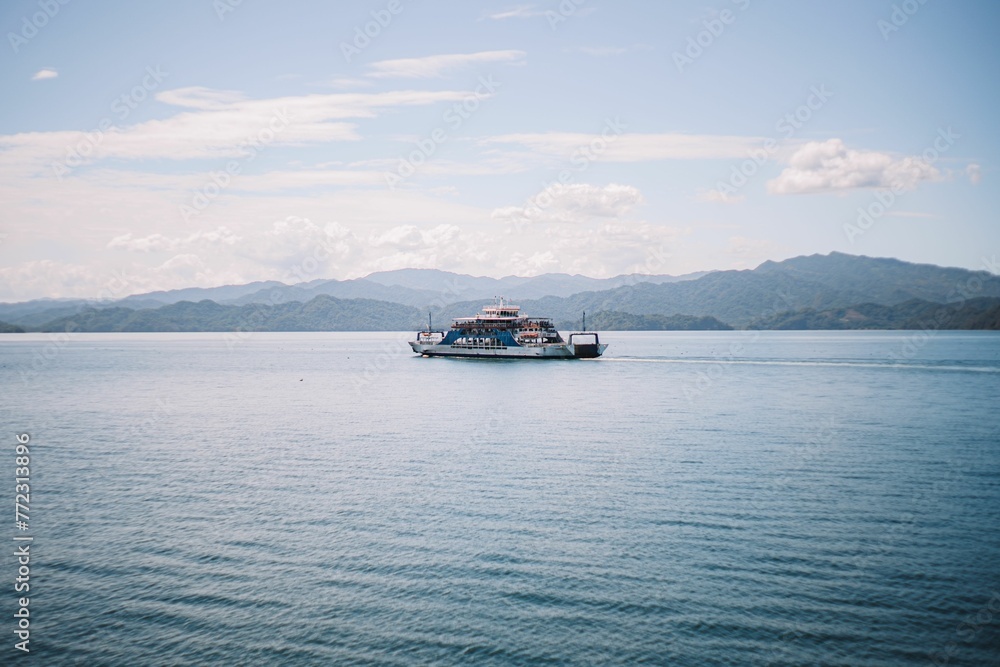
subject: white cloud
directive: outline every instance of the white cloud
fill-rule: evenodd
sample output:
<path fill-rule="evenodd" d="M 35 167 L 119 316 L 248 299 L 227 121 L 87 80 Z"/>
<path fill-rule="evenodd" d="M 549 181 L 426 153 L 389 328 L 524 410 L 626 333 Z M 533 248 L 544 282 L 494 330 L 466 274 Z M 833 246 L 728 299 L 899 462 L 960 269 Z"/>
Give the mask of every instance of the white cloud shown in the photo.
<path fill-rule="evenodd" d="M 160 101 L 170 105 L 192 108 L 202 110 L 219 110 L 226 109 L 245 102 L 246 98 L 240 91 L 216 90 L 198 86 L 187 87 L 162 91 L 156 94 L 156 98 Z"/>
<path fill-rule="evenodd" d="M 423 230 L 413 225 L 403 225 L 392 228 L 381 234 L 373 235 L 370 242 L 375 247 L 389 247 L 401 250 L 411 250 L 421 248 L 431 248 L 439 245 L 452 243 L 460 234 L 460 229 L 454 225 L 439 225 L 432 228 Z"/>
<path fill-rule="evenodd" d="M 463 100 L 469 93 L 461 91 L 395 91 L 383 93 L 346 93 L 249 100 L 234 92 L 192 87 L 156 93 L 157 101 L 187 109 L 168 117 L 124 127 L 113 126 L 105 132 L 76 132 L 72 131 L 34 132 L 0 136 L 0 167 L 7 166 L 14 174 L 48 169 L 52 161 L 64 161 L 71 148 L 81 146 L 85 162 L 105 158 L 134 159 L 183 159 L 244 157 L 266 146 L 360 140 L 356 125 L 348 120 L 376 117 L 381 111 L 392 108 Z"/>
<path fill-rule="evenodd" d="M 490 137 L 480 140 L 482 145 L 501 144 L 514 144 L 526 147 L 538 155 L 556 157 L 567 160 L 574 156 L 591 156 L 602 161 L 617 162 L 635 162 L 671 159 L 733 159 L 746 157 L 749 151 L 760 146 L 764 138 L 727 135 L 698 135 L 675 133 L 649 134 L 627 133 L 627 128 L 616 121 L 608 121 L 608 130 L 601 134 L 555 132 L 507 134 Z"/>
<path fill-rule="evenodd" d="M 526 52 L 518 50 L 498 50 L 464 54 L 450 54 L 411 58 L 378 61 L 369 66 L 369 75 L 373 77 L 426 78 L 440 77 L 455 70 L 481 64 L 502 62 L 518 64 L 523 64 Z"/>
<path fill-rule="evenodd" d="M 677 250 L 680 238 L 688 232 L 670 226 L 596 216 L 573 225 L 531 225 L 515 233 L 496 234 L 495 224 L 469 225 L 430 223 L 383 226 L 379 232 L 360 224 L 354 227 L 365 235 L 336 222 L 314 223 L 307 219 L 292 216 L 260 227 L 240 229 L 238 236 L 227 229 L 171 237 L 155 234 L 146 236 L 118 235 L 108 244 L 111 254 L 124 248 L 135 251 L 123 265 L 120 254 L 93 258 L 88 264 L 30 261 L 11 267 L 0 267 L 0 300 L 20 300 L 42 296 L 122 298 L 127 295 L 158 290 L 246 283 L 255 280 L 278 280 L 291 284 L 318 278 L 356 278 L 374 271 L 404 268 L 435 268 L 479 275 L 535 275 L 549 270 L 605 277 L 625 273 L 671 273 L 698 268 L 680 264 L 685 254 Z M 607 202 L 595 204 L 598 212 L 608 212 L 616 206 Z"/>
<path fill-rule="evenodd" d="M 197 286 L 212 286 L 245 282 L 239 272 L 211 267 L 198 255 L 188 253 L 174 256 L 159 264 L 149 265 L 135 263 L 110 269 L 98 266 L 48 260 L 27 261 L 13 267 L 0 267 L 0 284 L 4 287 L 0 293 L 4 299 L 15 301 L 51 295 L 89 299 L 120 299 L 132 294 Z"/>
<path fill-rule="evenodd" d="M 522 206 L 511 206 L 494 209 L 491 218 L 499 222 L 511 224 L 518 228 L 526 224 L 579 223 L 598 218 L 619 218 L 644 200 L 639 190 L 631 186 L 612 184 L 603 187 L 589 184 L 554 184 L 531 198 Z"/>
<path fill-rule="evenodd" d="M 505 262 L 513 273 L 520 275 L 533 275 L 547 271 L 555 271 L 601 277 L 635 273 L 654 274 L 678 272 L 681 240 L 688 232 L 676 227 L 639 221 L 623 220 L 603 220 L 581 226 L 555 225 L 528 229 L 511 237 L 512 242 L 529 248 L 538 244 L 525 244 L 525 236 L 533 240 L 532 233 L 540 235 L 544 242 L 545 251 L 525 252 L 523 256 L 514 254 Z M 549 257 L 556 260 L 538 268 L 538 261 Z"/>
<path fill-rule="evenodd" d="M 546 13 L 542 10 L 536 9 L 534 5 L 520 5 L 515 7 L 486 15 L 485 18 L 492 20 L 504 20 L 514 18 L 530 18 L 542 16 Z"/>
<path fill-rule="evenodd" d="M 249 238 L 247 243 L 235 248 L 239 254 L 280 271 L 278 279 L 290 282 L 315 278 L 328 277 L 341 272 L 343 262 L 357 256 L 360 250 L 358 239 L 350 230 L 336 222 L 329 222 L 321 226 L 308 219 L 295 216 L 289 216 L 272 224 L 270 228 Z M 313 276 L 297 275 L 307 268 Z"/>
<path fill-rule="evenodd" d="M 831 192 L 862 188 L 892 188 L 898 190 L 913 190 L 922 182 L 938 180 L 941 176 L 940 172 L 928 162 L 919 157 L 895 157 L 887 153 L 850 149 L 839 139 L 834 138 L 823 142 L 809 142 L 798 149 L 790 158 L 790 165 L 776 178 L 768 182 L 767 189 L 772 194 L 793 194 Z"/>
<path fill-rule="evenodd" d="M 171 238 L 158 233 L 139 238 L 134 238 L 131 232 L 113 238 L 106 246 L 110 249 L 120 249 L 139 252 L 151 252 L 174 251 L 195 246 L 207 246 L 216 245 L 233 246 L 242 239 L 226 227 L 220 227 L 212 231 L 205 231 L 199 230 L 185 237 Z"/>
<path fill-rule="evenodd" d="M 976 163 L 971 163 L 966 168 L 966 174 L 973 185 L 977 185 L 981 183 L 982 179 L 982 170 L 980 165 Z"/>
<path fill-rule="evenodd" d="M 710 203 L 733 204 L 739 203 L 745 201 L 745 196 L 741 195 L 730 195 L 714 188 L 699 191 L 695 196 L 695 201 L 703 203 Z"/>
<path fill-rule="evenodd" d="M 50 79 L 58 77 L 58 73 L 56 70 L 48 68 L 43 68 L 37 72 L 32 76 L 32 80 L 43 80 Z"/>
<path fill-rule="evenodd" d="M 372 234 L 367 245 L 368 259 L 365 264 L 372 270 L 390 270 L 404 268 L 434 268 L 468 266 L 482 261 L 486 257 L 481 248 L 488 243 L 480 234 L 464 233 L 458 226 L 446 224 L 424 227 L 418 227 L 414 225 L 402 225 L 391 228 L 380 234 Z"/>

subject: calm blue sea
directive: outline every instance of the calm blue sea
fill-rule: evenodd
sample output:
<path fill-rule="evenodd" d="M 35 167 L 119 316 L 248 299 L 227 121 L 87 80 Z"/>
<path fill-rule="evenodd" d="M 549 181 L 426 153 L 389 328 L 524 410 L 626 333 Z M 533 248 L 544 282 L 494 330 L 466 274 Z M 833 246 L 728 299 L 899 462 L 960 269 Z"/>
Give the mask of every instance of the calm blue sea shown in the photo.
<path fill-rule="evenodd" d="M 14 434 L 31 434 L 31 664 L 44 665 L 905 665 L 996 665 L 1000 663 L 1000 341 L 998 333 L 828 332 L 605 333 L 610 352 L 602 360 L 509 362 L 417 358 L 405 347 L 406 334 L 362 333 L 156 334 L 0 335 L 3 438 L 0 473 L 11 517 L 0 536 L 14 537 Z M 13 557 L 0 563 L 0 664 L 15 664 Z"/>

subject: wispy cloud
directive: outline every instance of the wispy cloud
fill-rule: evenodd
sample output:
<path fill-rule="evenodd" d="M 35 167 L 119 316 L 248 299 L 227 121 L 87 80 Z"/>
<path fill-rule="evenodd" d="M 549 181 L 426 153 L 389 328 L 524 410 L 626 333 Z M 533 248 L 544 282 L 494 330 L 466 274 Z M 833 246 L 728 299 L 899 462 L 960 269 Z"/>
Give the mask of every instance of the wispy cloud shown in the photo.
<path fill-rule="evenodd" d="M 493 20 L 520 19 L 537 17 L 546 15 L 544 11 L 536 8 L 534 5 L 520 5 L 515 7 L 486 15 L 482 18 Z"/>
<path fill-rule="evenodd" d="M 58 72 L 54 69 L 47 68 L 43 68 L 37 72 L 32 76 L 32 80 L 43 80 L 50 79 L 58 77 Z"/>
<path fill-rule="evenodd" d="M 629 49 L 625 47 L 594 47 L 582 46 L 578 50 L 589 55 L 601 57 L 619 55 L 626 53 Z"/>
<path fill-rule="evenodd" d="M 913 191 L 921 182 L 939 180 L 941 172 L 921 157 L 910 156 L 896 157 L 888 153 L 850 149 L 839 139 L 834 138 L 823 142 L 809 142 L 797 150 L 790 158 L 790 165 L 776 178 L 768 182 L 767 189 L 772 194 L 799 194 L 843 191 L 861 188 L 889 188 Z"/>
<path fill-rule="evenodd" d="M 978 185 L 982 180 L 982 170 L 980 165 L 976 163 L 971 163 L 966 168 L 966 174 L 973 185 Z"/>
<path fill-rule="evenodd" d="M 726 135 L 702 135 L 673 133 L 651 134 L 626 133 L 609 140 L 601 150 L 592 150 L 600 160 L 612 162 L 637 162 L 670 159 L 730 159 L 746 157 L 748 151 L 758 147 L 764 138 Z M 480 140 L 481 144 L 512 144 L 524 146 L 536 154 L 559 157 L 568 159 L 576 153 L 585 153 L 593 143 L 602 139 L 601 135 L 580 133 L 548 132 L 500 135 Z"/>
<path fill-rule="evenodd" d="M 702 203 L 736 204 L 745 201 L 745 196 L 739 195 L 731 195 L 714 188 L 699 191 L 695 196 L 695 201 Z"/>
<path fill-rule="evenodd" d="M 167 117 L 124 127 L 112 127 L 95 142 L 87 159 L 92 162 L 103 158 L 138 159 L 187 159 L 237 157 L 251 153 L 249 146 L 265 135 L 276 145 L 353 141 L 361 139 L 352 120 L 376 117 L 384 109 L 462 100 L 469 93 L 462 91 L 397 91 L 371 94 L 347 93 L 296 96 L 249 100 L 237 92 L 191 87 L 159 92 L 156 100 L 185 110 Z M 86 139 L 83 133 L 72 131 L 54 131 L 0 135 L 0 166 L 25 171 L 30 163 L 37 165 L 64 158 L 68 146 L 73 146 Z"/>
<path fill-rule="evenodd" d="M 518 50 L 497 50 L 463 54 L 448 54 L 411 58 L 377 61 L 370 66 L 369 76 L 380 78 L 434 78 L 443 76 L 453 71 L 485 63 L 497 63 L 501 62 L 523 64 L 526 52 Z"/>

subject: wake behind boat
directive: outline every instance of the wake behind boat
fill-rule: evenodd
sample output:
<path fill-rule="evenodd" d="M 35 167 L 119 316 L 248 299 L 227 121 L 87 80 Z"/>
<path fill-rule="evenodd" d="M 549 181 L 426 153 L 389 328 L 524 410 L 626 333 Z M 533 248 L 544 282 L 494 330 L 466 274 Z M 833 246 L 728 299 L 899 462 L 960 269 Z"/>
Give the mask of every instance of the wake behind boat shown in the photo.
<path fill-rule="evenodd" d="M 550 318 L 533 318 L 520 316 L 520 307 L 509 303 L 502 297 L 497 297 L 492 305 L 487 305 L 474 317 L 455 318 L 449 331 L 434 331 L 431 326 L 417 333 L 416 340 L 408 342 L 413 351 L 424 356 L 483 357 L 491 358 L 595 358 L 601 356 L 608 345 L 600 343 L 597 332 L 574 332 L 565 341 L 554 327 Z"/>

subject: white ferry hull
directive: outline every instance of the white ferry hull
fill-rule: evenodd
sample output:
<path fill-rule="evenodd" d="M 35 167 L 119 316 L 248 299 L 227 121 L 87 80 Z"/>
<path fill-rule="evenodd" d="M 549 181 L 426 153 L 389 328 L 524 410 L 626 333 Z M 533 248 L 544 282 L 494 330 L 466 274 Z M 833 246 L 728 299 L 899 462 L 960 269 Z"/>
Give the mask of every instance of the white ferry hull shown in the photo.
<path fill-rule="evenodd" d="M 576 345 L 558 344 L 501 348 L 473 348 L 443 344 L 426 344 L 410 341 L 410 345 L 414 352 L 426 356 L 441 356 L 475 358 L 539 358 L 562 359 L 581 358 L 581 356 L 600 356 L 606 348 L 607 344 L 600 344 L 596 355 L 582 355 L 575 349 Z"/>

